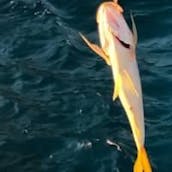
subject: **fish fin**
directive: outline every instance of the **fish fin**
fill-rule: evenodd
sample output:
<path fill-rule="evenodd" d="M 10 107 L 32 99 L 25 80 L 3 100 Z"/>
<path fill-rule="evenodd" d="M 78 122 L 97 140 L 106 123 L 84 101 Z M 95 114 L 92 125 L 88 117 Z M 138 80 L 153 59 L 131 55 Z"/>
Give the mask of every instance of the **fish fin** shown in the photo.
<path fill-rule="evenodd" d="M 83 34 L 79 33 L 81 37 L 88 46 L 90 48 L 97 54 L 104 59 L 106 63 L 110 66 L 111 65 L 109 57 L 107 56 L 103 50 L 104 49 L 101 49 L 98 45 L 94 44 L 89 41 L 88 40 Z"/>
<path fill-rule="evenodd" d="M 130 86 L 130 87 L 137 96 L 139 96 L 138 90 L 136 89 L 134 84 L 133 83 L 132 79 L 128 72 L 126 70 L 122 71 L 124 72 L 124 75 L 127 80 L 127 85 Z"/>
<path fill-rule="evenodd" d="M 122 7 L 118 4 L 118 0 L 113 0 L 113 1 L 115 5 L 115 6 L 120 13 L 122 13 L 124 11 Z"/>
<path fill-rule="evenodd" d="M 134 165 L 134 170 L 132 171 L 137 172 L 152 172 L 151 166 L 148 158 L 147 153 L 144 147 L 142 147 L 138 152 L 137 158 Z"/>
<path fill-rule="evenodd" d="M 113 3 L 118 3 L 118 0 L 112 0 L 115 2 Z"/>
<path fill-rule="evenodd" d="M 130 16 L 132 24 L 132 28 L 134 41 L 135 45 L 136 46 L 138 39 L 137 29 L 136 26 L 132 12 L 131 10 L 130 12 Z"/>
<path fill-rule="evenodd" d="M 113 101 L 115 101 L 119 94 L 120 84 L 119 75 L 115 81 L 115 83 L 113 95 Z"/>

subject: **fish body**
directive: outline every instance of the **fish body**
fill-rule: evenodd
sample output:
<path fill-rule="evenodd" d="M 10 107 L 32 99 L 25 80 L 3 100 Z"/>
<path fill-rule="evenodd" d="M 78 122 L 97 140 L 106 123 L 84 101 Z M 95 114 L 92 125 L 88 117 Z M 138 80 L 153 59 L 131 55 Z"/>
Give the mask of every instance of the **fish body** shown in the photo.
<path fill-rule="evenodd" d="M 114 90 L 113 99 L 119 97 L 125 110 L 128 115 L 129 120 L 133 127 L 133 133 L 135 137 L 136 144 L 138 149 L 144 144 L 144 139 L 145 135 L 144 130 L 144 124 L 142 94 L 140 79 L 137 62 L 136 60 L 135 49 L 134 35 L 130 30 L 123 17 L 120 11 L 116 10 L 117 6 L 114 6 L 114 2 L 106 2 L 99 7 L 97 15 L 97 20 L 100 38 L 101 47 L 109 59 L 112 70 L 114 82 Z"/>
<path fill-rule="evenodd" d="M 114 86 L 113 100 L 115 100 L 118 96 L 120 100 L 129 120 L 132 131 L 138 152 L 136 161 L 134 167 L 134 172 L 152 172 L 151 168 L 144 145 L 145 139 L 144 114 L 142 96 L 142 92 L 139 72 L 137 63 L 136 59 L 136 55 L 135 51 L 137 42 L 137 33 L 135 24 L 132 15 L 131 18 L 132 22 L 133 32 L 131 32 L 123 16 L 123 10 L 121 6 L 115 1 L 113 2 L 106 2 L 102 3 L 98 9 L 97 14 L 97 19 L 99 35 L 101 47 L 88 41 L 86 37 L 81 34 L 81 36 L 88 46 L 95 52 L 104 59 L 109 66 L 111 66 L 115 88 Z"/>

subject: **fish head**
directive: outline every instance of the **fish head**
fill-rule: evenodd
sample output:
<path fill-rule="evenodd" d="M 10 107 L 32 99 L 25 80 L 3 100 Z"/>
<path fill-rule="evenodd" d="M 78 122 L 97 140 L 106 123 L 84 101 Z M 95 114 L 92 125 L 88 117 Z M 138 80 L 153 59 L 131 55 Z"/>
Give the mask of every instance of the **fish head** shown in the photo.
<path fill-rule="evenodd" d="M 99 30 L 100 41 L 102 46 L 102 48 L 106 47 L 107 42 L 113 38 L 114 38 L 123 46 L 127 48 L 131 47 L 135 47 L 134 38 L 133 39 L 133 34 L 127 24 L 123 16 L 123 10 L 121 6 L 115 1 L 113 2 L 105 2 L 101 4 L 97 11 L 97 15 L 96 19 L 98 24 Z"/>

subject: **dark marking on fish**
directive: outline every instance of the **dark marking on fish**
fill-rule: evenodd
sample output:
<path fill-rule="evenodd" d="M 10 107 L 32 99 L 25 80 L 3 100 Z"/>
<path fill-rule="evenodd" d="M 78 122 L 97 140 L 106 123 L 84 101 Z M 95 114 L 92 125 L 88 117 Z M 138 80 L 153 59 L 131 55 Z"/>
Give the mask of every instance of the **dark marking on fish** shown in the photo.
<path fill-rule="evenodd" d="M 130 44 L 128 44 L 121 40 L 116 36 L 114 37 L 120 42 L 122 46 L 128 49 L 130 49 Z"/>

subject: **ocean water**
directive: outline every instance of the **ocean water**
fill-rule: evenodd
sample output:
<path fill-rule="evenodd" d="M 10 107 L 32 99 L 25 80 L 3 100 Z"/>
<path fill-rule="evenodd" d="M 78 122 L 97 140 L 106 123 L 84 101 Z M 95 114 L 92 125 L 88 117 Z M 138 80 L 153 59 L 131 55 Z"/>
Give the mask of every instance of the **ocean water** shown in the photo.
<path fill-rule="evenodd" d="M 98 43 L 97 25 L 95 20 L 97 8 L 102 0 L 31 0 L 0 0 L 0 11 L 0 172 L 124 172 L 131 172 L 136 155 L 136 150 L 128 121 L 119 101 L 112 102 L 112 95 L 113 85 L 111 69 L 106 65 L 102 59 L 90 51 L 79 37 L 78 32 L 82 32 L 93 41 Z M 129 0 L 120 0 L 120 4 L 124 7 L 126 20 L 130 24 L 129 13 L 132 9 L 138 31 L 139 40 L 137 51 L 137 56 L 142 82 L 145 115 L 146 137 L 146 146 L 153 168 L 153 172 L 168 172 L 172 171 L 172 100 L 172 17 L 172 0 L 150 0 L 135 1 Z M 107 140 L 115 142 L 116 146 L 107 145 Z"/>

